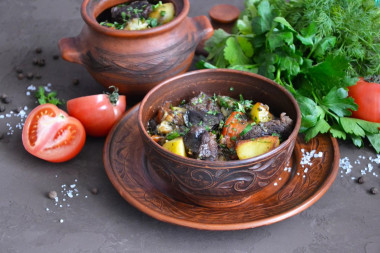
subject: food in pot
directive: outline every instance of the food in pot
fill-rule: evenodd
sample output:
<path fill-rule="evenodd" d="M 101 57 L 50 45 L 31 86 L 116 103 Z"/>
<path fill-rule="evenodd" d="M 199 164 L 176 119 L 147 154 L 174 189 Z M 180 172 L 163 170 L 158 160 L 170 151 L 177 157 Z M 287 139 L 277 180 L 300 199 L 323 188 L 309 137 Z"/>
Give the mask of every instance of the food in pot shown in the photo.
<path fill-rule="evenodd" d="M 170 102 L 165 102 L 159 109 L 156 116 L 148 121 L 147 131 L 154 141 L 158 143 L 168 150 L 178 155 L 203 160 L 218 161 L 224 161 L 251 158 L 267 152 L 278 146 L 280 142 L 288 138 L 291 133 L 294 126 L 294 121 L 283 112 L 277 117 L 272 114 L 268 105 L 258 102 L 254 102 L 250 100 L 245 100 L 241 94 L 239 100 L 226 96 L 216 95 L 210 96 L 202 92 L 199 95 L 192 98 L 188 101 L 184 101 L 179 105 L 174 105 Z"/>
<path fill-rule="evenodd" d="M 98 17 L 98 21 L 100 25 L 108 27 L 119 30 L 143 30 L 151 28 L 165 24 L 169 22 L 174 19 L 175 15 L 175 11 L 173 3 L 162 3 L 160 0 L 159 2 L 142 0 L 143 1 L 135 1 L 123 3 L 106 10 Z"/>

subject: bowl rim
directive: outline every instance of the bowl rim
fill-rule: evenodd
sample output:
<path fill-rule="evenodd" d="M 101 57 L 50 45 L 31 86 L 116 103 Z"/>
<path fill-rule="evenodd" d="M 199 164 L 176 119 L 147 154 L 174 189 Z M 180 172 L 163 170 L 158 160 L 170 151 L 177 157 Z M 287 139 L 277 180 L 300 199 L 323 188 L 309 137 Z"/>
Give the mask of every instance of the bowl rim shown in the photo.
<path fill-rule="evenodd" d="M 90 9 L 90 3 L 94 0 L 83 0 L 81 7 L 81 15 L 86 24 L 97 32 L 116 37 L 124 37 L 133 38 L 138 37 L 151 36 L 156 34 L 160 34 L 170 30 L 174 28 L 186 18 L 190 8 L 189 0 L 183 0 L 183 7 L 180 13 L 171 21 L 163 25 L 143 30 L 133 31 L 129 31 L 112 29 L 102 26 L 97 22 L 96 17 L 101 13 L 107 9 L 121 3 L 130 2 L 134 0 L 115 0 L 116 3 L 109 4 L 112 0 L 106 0 L 100 1 L 96 4 L 101 4 L 101 10 L 94 14 L 94 9 Z"/>
<path fill-rule="evenodd" d="M 140 130 L 140 134 L 142 134 L 153 147 L 159 150 L 162 155 L 173 158 L 182 163 L 188 163 L 193 166 L 204 167 L 206 166 L 212 169 L 217 169 L 220 167 L 226 167 L 226 165 L 230 168 L 237 167 L 248 164 L 253 164 L 260 161 L 265 161 L 281 151 L 291 144 L 291 142 L 296 140 L 301 124 L 301 112 L 297 102 L 293 95 L 283 87 L 272 80 L 260 75 L 244 71 L 227 69 L 204 69 L 202 70 L 191 71 L 180 75 L 175 76 L 162 82 L 149 91 L 141 101 L 138 112 L 138 127 Z M 151 95 L 164 86 L 176 81 L 180 80 L 185 77 L 196 75 L 201 75 L 207 73 L 229 73 L 235 75 L 244 75 L 263 80 L 280 89 L 292 103 L 296 111 L 297 119 L 291 133 L 287 139 L 274 149 L 261 155 L 251 158 L 241 160 L 219 161 L 212 161 L 193 159 L 195 158 L 184 157 L 173 153 L 165 149 L 160 145 L 152 140 L 152 139 L 147 132 L 142 120 L 142 112 L 144 107 Z"/>

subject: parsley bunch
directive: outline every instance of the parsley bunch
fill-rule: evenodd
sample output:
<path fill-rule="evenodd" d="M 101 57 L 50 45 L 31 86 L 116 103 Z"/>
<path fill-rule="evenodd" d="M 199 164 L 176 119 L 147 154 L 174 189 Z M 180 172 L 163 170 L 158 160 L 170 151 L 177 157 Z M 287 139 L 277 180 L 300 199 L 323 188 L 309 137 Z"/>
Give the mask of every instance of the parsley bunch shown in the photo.
<path fill-rule="evenodd" d="M 351 139 L 356 146 L 363 147 L 363 138 L 367 137 L 370 142 L 377 152 L 380 152 L 380 139 L 379 124 L 351 118 L 351 110 L 357 110 L 357 106 L 352 98 L 348 96 L 347 87 L 356 83 L 358 73 L 365 73 L 364 68 L 370 72 L 377 67 L 367 67 L 364 59 L 360 71 L 353 71 L 357 62 L 353 63 L 354 56 L 336 52 L 342 49 L 341 38 L 334 33 L 323 33 L 319 24 L 312 19 L 304 21 L 301 26 L 292 26 L 285 17 L 290 15 L 281 15 L 286 12 L 296 16 L 298 8 L 291 8 L 291 3 L 279 0 L 245 0 L 245 8 L 236 24 L 235 30 L 231 35 L 222 30 L 215 31 L 214 36 L 206 42 L 205 47 L 209 54 L 206 60 L 199 63 L 197 67 L 206 68 L 228 68 L 252 72 L 268 77 L 286 88 L 294 95 L 301 109 L 302 121 L 300 132 L 304 133 L 307 141 L 321 133 L 331 133 L 335 138 Z M 331 2 L 331 0 L 323 0 L 318 3 Z M 309 1 L 297 1 L 301 4 Z M 305 10 L 299 15 L 306 15 Z M 350 24 L 344 26 L 349 28 Z"/>

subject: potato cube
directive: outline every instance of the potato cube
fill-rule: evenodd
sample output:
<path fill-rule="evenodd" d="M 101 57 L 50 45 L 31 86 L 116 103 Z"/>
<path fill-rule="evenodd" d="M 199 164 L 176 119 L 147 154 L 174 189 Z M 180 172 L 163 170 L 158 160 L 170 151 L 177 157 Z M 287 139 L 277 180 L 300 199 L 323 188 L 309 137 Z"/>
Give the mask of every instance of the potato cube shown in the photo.
<path fill-rule="evenodd" d="M 237 155 L 240 160 L 254 157 L 265 153 L 273 149 L 279 145 L 279 137 L 277 136 L 265 136 L 250 140 L 239 140 L 236 146 L 236 151 Z"/>

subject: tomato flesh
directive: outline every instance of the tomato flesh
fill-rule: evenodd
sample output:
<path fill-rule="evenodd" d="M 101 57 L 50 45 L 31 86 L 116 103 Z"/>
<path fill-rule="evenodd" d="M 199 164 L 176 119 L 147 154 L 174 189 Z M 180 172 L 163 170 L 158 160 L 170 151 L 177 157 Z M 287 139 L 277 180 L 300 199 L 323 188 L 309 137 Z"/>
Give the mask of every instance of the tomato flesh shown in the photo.
<path fill-rule="evenodd" d="M 236 142 L 239 138 L 240 133 L 244 130 L 247 125 L 247 121 L 243 118 L 244 114 L 245 113 L 235 111 L 230 114 L 230 115 L 227 119 L 224 125 L 222 132 L 222 134 L 226 140 L 226 144 L 228 148 L 231 148 L 235 146 Z"/>
<path fill-rule="evenodd" d="M 36 107 L 28 116 L 25 122 L 22 135 L 23 144 L 26 150 L 33 155 L 47 161 L 54 162 L 63 162 L 71 159 L 77 155 L 80 152 L 84 145 L 86 136 L 84 128 L 80 122 L 76 119 L 67 115 L 68 114 L 51 104 L 45 104 Z"/>
<path fill-rule="evenodd" d="M 125 96 L 121 95 L 115 105 L 110 102 L 108 95 L 104 94 L 97 95 L 87 96 L 72 99 L 67 102 L 67 110 L 70 115 L 78 119 L 84 126 L 87 134 L 91 136 L 97 137 L 101 137 L 106 136 L 115 123 L 121 118 L 125 111 L 126 107 L 126 100 Z"/>
<path fill-rule="evenodd" d="M 380 123 L 380 84 L 367 82 L 363 78 L 359 78 L 361 79 L 355 85 L 348 87 L 349 91 L 349 96 L 353 97 L 355 102 L 358 106 L 358 110 L 352 112 L 352 117 L 374 122 Z"/>

